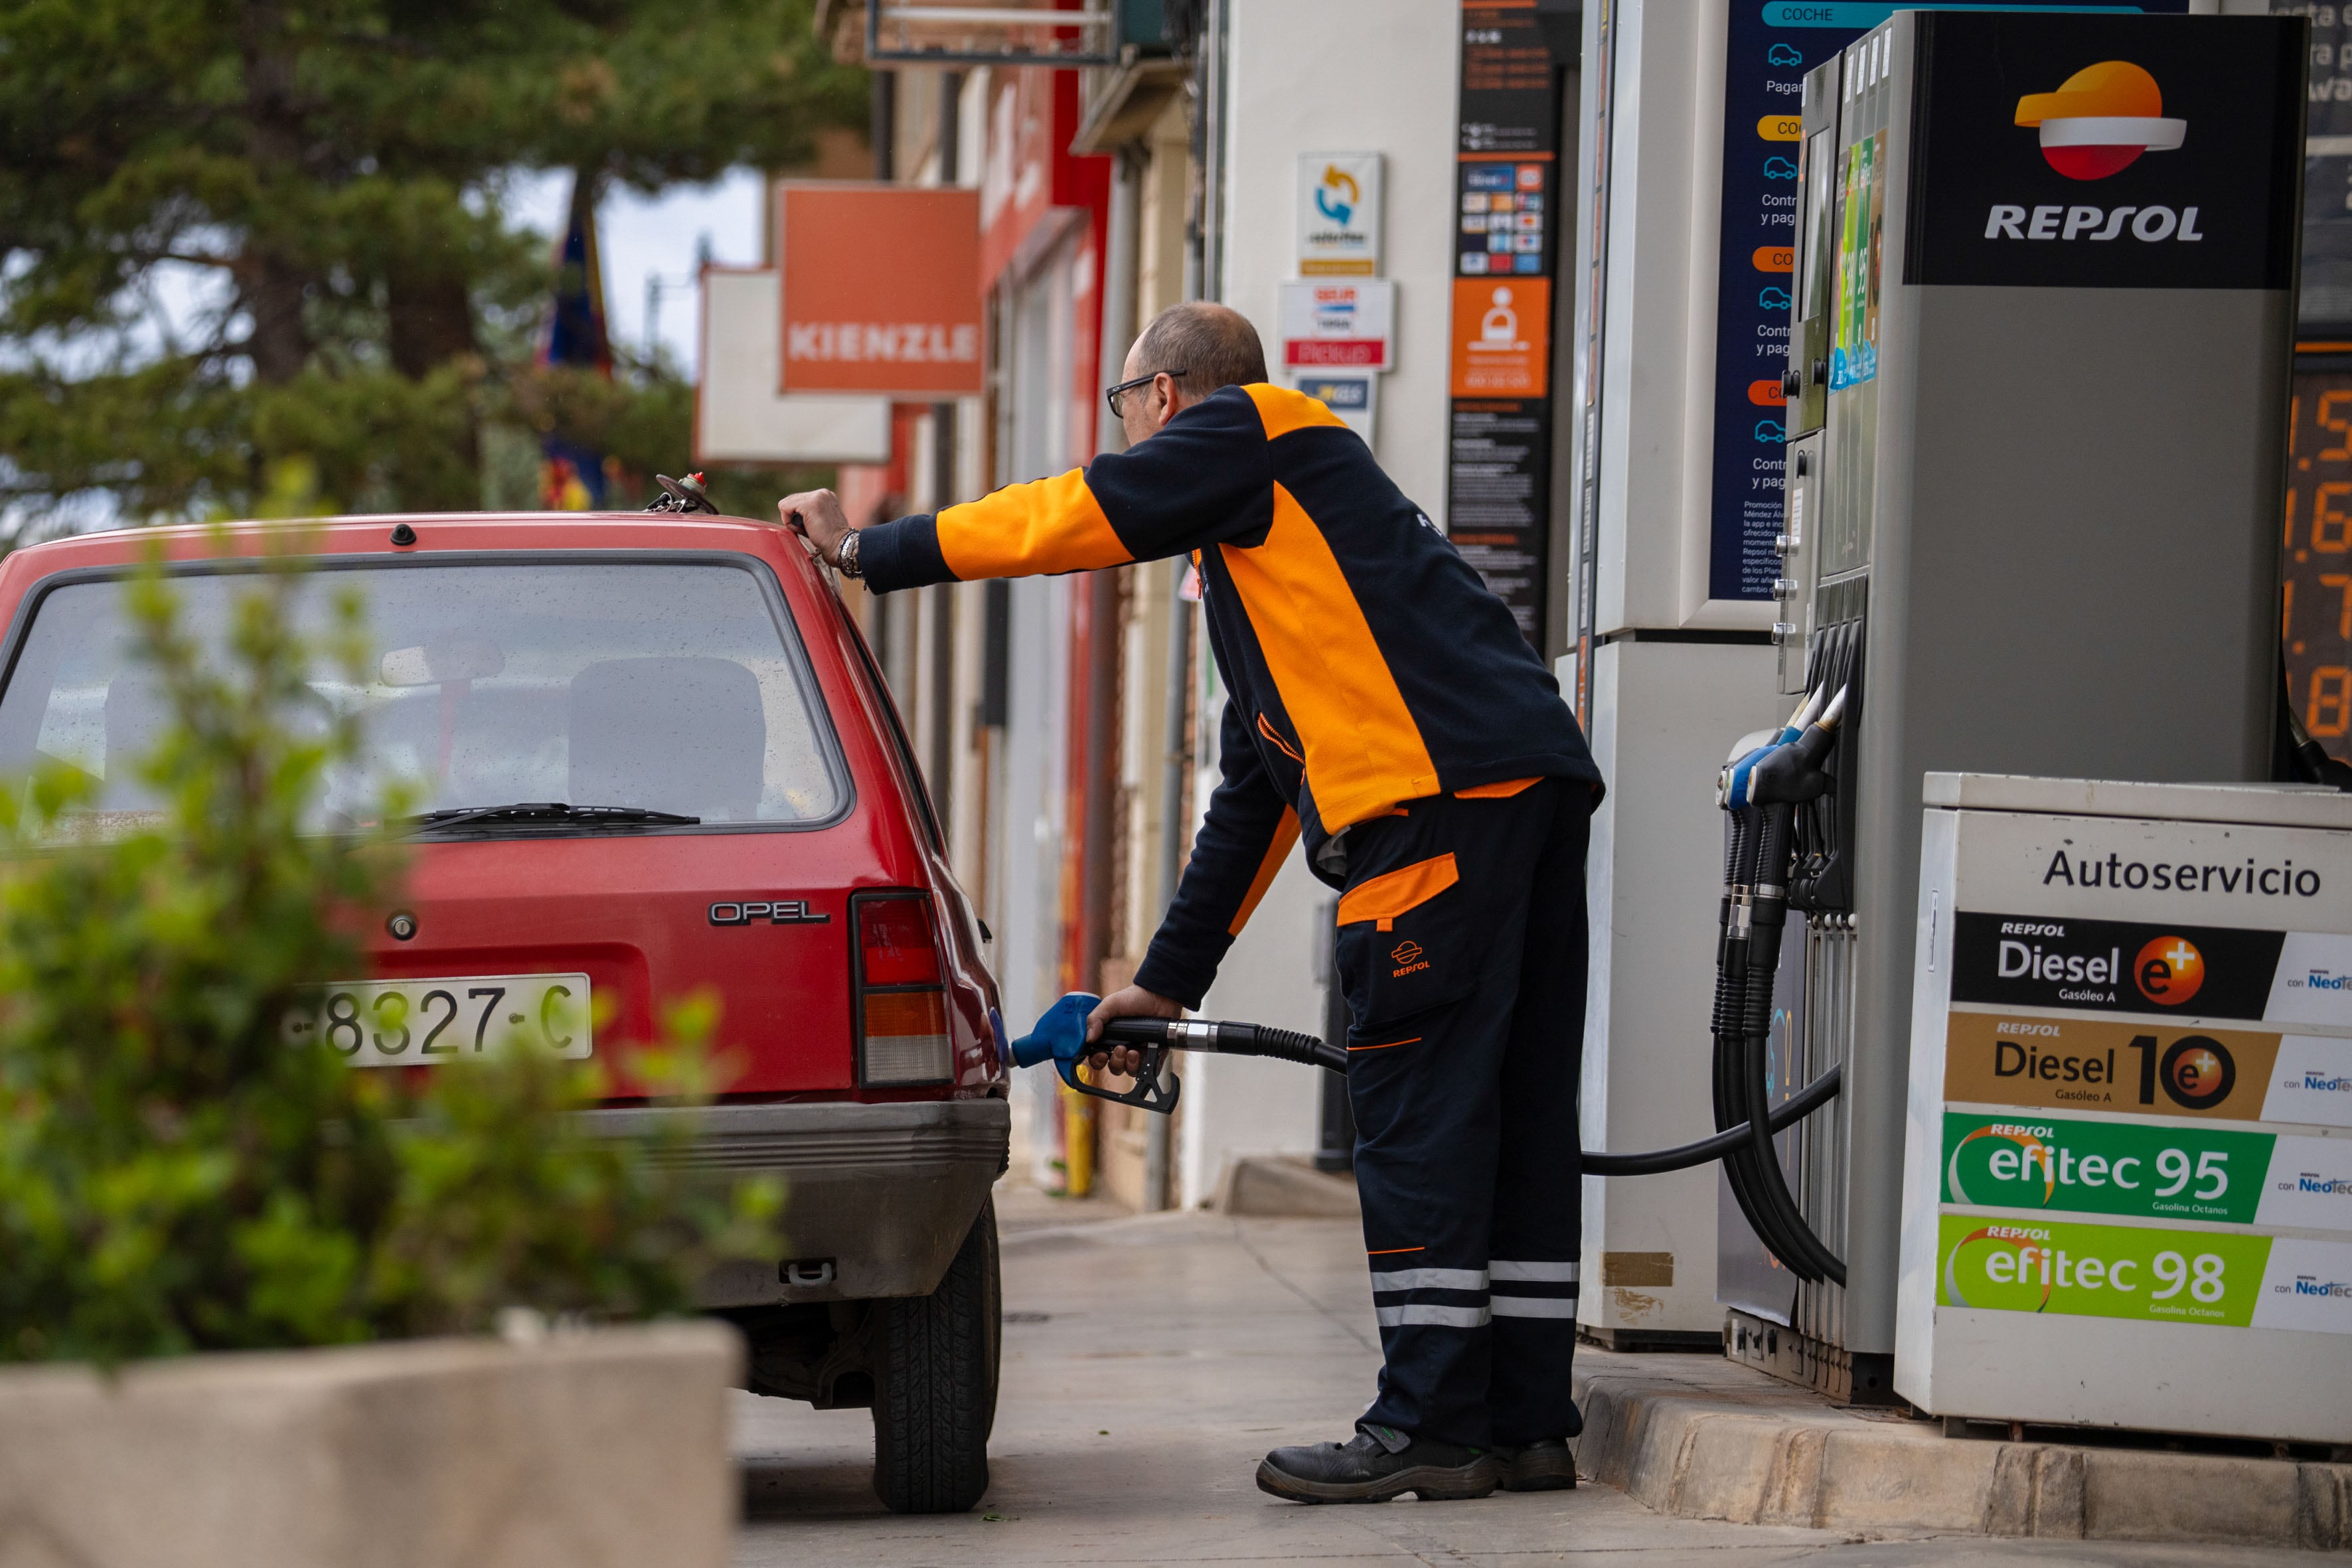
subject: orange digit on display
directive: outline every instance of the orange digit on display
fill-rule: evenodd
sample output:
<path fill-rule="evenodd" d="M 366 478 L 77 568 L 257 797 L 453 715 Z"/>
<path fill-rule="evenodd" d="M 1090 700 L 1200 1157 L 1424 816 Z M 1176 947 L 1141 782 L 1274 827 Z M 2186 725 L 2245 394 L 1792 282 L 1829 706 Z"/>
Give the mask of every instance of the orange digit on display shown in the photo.
<path fill-rule="evenodd" d="M 2316 457 L 2321 460 L 2344 460 L 2352 457 L 2352 420 L 2331 416 L 2340 405 L 2352 404 L 2352 390 L 2332 389 L 2322 393 L 2318 402 L 2315 423 L 2319 428 L 2335 432 L 2341 438 L 2338 445 L 2320 450 Z"/>
<path fill-rule="evenodd" d="M 2352 668 L 2338 666 L 2322 666 L 2313 670 L 2309 679 L 2309 696 L 2305 712 L 2306 727 L 2314 737 L 2343 737 L 2352 727 Z"/>
<path fill-rule="evenodd" d="M 2311 548 L 2325 552 L 2344 552 L 2352 549 L 2352 513 L 2338 510 L 2336 504 L 2352 497 L 2352 481 L 2326 481 L 2316 487 L 2312 518 Z"/>

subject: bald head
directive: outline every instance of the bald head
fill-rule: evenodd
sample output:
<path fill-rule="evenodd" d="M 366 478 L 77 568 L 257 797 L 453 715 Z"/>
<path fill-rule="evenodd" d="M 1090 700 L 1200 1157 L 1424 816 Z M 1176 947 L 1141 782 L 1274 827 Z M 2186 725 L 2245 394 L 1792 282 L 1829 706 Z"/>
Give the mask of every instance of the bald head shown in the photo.
<path fill-rule="evenodd" d="M 1225 386 L 1265 383 L 1268 378 L 1263 348 L 1255 328 L 1245 317 L 1228 307 L 1206 301 L 1186 301 L 1164 310 L 1147 325 L 1129 353 L 1126 374 L 1130 377 L 1163 372 L 1171 373 L 1186 403 L 1197 401 Z"/>

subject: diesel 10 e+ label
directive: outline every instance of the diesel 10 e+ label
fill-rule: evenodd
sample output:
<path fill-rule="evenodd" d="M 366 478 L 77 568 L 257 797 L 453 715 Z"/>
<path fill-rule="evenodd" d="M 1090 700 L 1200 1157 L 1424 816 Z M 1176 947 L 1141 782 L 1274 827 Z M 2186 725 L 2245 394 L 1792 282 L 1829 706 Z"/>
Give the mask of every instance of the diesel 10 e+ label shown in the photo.
<path fill-rule="evenodd" d="M 1948 1112 L 1944 1120 L 1944 1203 L 1959 1205 L 2352 1231 L 2352 1138 L 2298 1137 L 2217 1128 Z"/>
<path fill-rule="evenodd" d="M 1955 1102 L 2352 1127 L 2352 1038 L 2189 1026 L 2158 1026 L 2080 1018 L 2005 1016 L 1998 1012 L 1954 1011 L 1948 1016 L 1944 1100 Z"/>
<path fill-rule="evenodd" d="M 1948 1213 L 1938 1218 L 1938 1306 L 2336 1333 L 2352 1332 L 2352 1245 L 2292 1237 L 2049 1221 L 1987 1221 L 1983 1216 Z"/>

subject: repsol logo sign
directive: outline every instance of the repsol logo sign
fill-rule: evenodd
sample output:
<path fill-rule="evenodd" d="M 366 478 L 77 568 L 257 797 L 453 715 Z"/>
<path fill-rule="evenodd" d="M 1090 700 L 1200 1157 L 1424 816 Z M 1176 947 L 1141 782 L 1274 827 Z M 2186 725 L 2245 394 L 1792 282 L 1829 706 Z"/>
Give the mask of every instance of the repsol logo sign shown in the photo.
<path fill-rule="evenodd" d="M 2167 205 L 2126 206 L 2105 209 L 2092 205 L 1993 204 L 1990 209 L 1982 237 L 1990 240 L 2053 241 L 2114 241 L 2126 237 L 2142 243 L 2195 243 L 2206 238 L 2199 226 L 2199 207 L 2190 205 L 2177 211 Z"/>

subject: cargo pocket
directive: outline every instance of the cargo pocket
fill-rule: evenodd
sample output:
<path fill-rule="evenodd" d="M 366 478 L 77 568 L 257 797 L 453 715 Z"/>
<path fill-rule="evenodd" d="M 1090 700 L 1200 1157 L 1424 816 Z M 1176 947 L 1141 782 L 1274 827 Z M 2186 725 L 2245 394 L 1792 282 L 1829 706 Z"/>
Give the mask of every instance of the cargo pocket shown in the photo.
<path fill-rule="evenodd" d="M 1349 889 L 1338 903 L 1336 948 L 1340 976 L 1356 1029 L 1366 1030 L 1458 999 L 1474 988 L 1476 966 L 1465 950 L 1461 906 L 1466 895 L 1454 890 L 1460 879 L 1454 854 L 1448 852 L 1371 877 Z"/>

